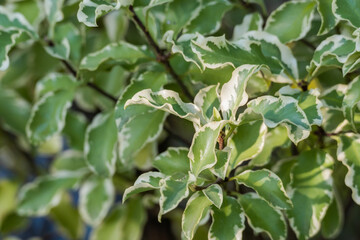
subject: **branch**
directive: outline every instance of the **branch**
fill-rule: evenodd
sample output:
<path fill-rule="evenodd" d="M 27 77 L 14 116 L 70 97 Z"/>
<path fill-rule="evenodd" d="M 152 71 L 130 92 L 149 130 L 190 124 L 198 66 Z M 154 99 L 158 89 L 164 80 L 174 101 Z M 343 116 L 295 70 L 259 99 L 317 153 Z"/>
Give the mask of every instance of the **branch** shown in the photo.
<path fill-rule="evenodd" d="M 132 5 L 131 6 L 130 4 L 129 9 L 132 14 L 132 18 L 133 20 L 143 33 L 145 36 L 149 44 L 152 48 L 154 51 L 156 55 L 156 59 L 159 63 L 163 64 L 166 69 L 173 79 L 178 83 L 182 90 L 185 95 L 191 100 L 193 100 L 193 96 L 192 95 L 184 84 L 181 78 L 176 73 L 172 66 L 170 64 L 169 59 L 171 55 L 169 54 L 165 54 L 164 50 L 160 49 L 160 48 L 154 40 L 145 26 L 139 18 L 136 13 Z"/>

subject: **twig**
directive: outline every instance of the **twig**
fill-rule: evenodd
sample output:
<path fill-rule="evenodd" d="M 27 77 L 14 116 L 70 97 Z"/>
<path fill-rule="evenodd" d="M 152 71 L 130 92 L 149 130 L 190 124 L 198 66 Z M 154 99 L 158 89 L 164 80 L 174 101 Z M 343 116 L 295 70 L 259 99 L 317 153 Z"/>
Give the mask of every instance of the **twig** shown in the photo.
<path fill-rule="evenodd" d="M 143 33 L 145 36 L 149 44 L 155 52 L 157 61 L 162 64 L 163 64 L 166 69 L 172 77 L 179 85 L 186 96 L 191 100 L 193 100 L 193 97 L 185 85 L 182 80 L 170 64 L 169 59 L 171 55 L 169 54 L 165 54 L 165 51 L 161 49 L 158 45 L 154 40 L 145 26 L 139 18 L 136 13 L 132 5 L 131 6 L 130 4 L 129 9 L 132 14 L 132 18 L 133 20 Z"/>

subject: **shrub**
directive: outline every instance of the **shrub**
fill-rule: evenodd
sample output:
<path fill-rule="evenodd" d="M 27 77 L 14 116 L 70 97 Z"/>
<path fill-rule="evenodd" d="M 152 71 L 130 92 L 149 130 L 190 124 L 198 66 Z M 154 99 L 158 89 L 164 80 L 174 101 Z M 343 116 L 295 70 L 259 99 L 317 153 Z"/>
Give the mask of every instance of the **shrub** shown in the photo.
<path fill-rule="evenodd" d="M 147 239 L 152 237 L 143 233 L 156 214 L 172 237 L 188 239 L 254 239 L 256 234 L 273 240 L 287 238 L 308 239 L 314 237 L 335 238 L 342 230 L 344 215 L 349 216 L 353 203 L 360 204 L 360 110 L 360 0 L 312 0 L 290 1 L 277 5 L 275 1 L 249 0 L 80 0 L 4 1 L 0 9 L 0 64 L 1 164 L 9 176 L 0 182 L 0 202 L 4 204 L 0 213 L 1 233 L 6 236 L 20 230 L 28 216 L 49 216 L 67 237 L 73 239 L 85 238 L 83 222 L 92 227 L 91 239 Z"/>

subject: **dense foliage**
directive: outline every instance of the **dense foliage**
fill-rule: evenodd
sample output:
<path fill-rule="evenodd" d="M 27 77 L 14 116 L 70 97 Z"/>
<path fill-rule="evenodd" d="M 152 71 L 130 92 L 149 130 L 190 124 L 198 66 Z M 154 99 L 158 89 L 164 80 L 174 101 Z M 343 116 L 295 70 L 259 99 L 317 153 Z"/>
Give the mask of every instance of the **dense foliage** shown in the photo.
<path fill-rule="evenodd" d="M 71 239 L 85 239 L 85 224 L 91 227 L 91 239 L 220 239 L 284 239 L 335 238 L 341 233 L 342 239 L 358 239 L 355 226 L 343 229 L 344 216 L 352 221 L 358 221 L 350 215 L 360 202 L 360 61 L 360 0 L 306 0 L 285 2 L 253 0 L 0 0 L 0 162 L 2 178 L 0 182 L 0 238 L 18 233 L 35 216 L 49 216 L 65 237 Z M 152 235 L 160 225 L 160 235 Z M 153 223 L 156 219 L 163 224 Z"/>

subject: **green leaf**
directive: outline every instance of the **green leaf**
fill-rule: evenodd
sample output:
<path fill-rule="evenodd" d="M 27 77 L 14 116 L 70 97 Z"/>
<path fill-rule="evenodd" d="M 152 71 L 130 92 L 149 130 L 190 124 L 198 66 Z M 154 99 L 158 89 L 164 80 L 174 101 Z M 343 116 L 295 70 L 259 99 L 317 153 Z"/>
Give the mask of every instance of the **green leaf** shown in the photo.
<path fill-rule="evenodd" d="M 79 81 L 78 83 L 75 78 L 69 75 L 57 73 L 50 73 L 44 77 L 36 83 L 35 94 L 36 98 L 40 98 L 41 97 L 47 93 L 51 92 L 55 92 L 59 90 L 68 90 L 72 91 L 79 85 Z"/>
<path fill-rule="evenodd" d="M 253 193 L 249 193 L 245 194 L 239 195 L 239 201 L 244 211 L 250 225 L 255 232 L 255 233 L 266 232 L 271 239 L 286 239 L 287 235 L 287 227 L 285 219 L 281 211 L 277 209 L 272 207 L 265 201 L 260 198 L 257 194 Z"/>
<path fill-rule="evenodd" d="M 219 68 L 228 65 L 232 66 L 235 68 L 245 64 L 261 65 L 263 64 L 268 66 L 273 73 L 278 74 L 284 73 L 295 78 L 298 77 L 297 63 L 290 49 L 279 41 L 276 36 L 270 34 L 265 32 L 259 32 L 253 31 L 244 35 L 243 38 L 233 43 L 226 40 L 225 36 L 217 37 L 208 37 L 206 38 L 199 34 L 197 39 L 192 41 L 192 49 L 197 54 L 203 65 L 208 68 Z"/>
<path fill-rule="evenodd" d="M 190 170 L 190 166 L 189 159 L 187 155 L 189 151 L 189 149 L 188 148 L 174 147 L 170 147 L 164 152 L 157 156 L 154 160 L 153 166 L 159 170 L 162 173 L 169 176 L 174 174 L 179 173 L 187 174 Z"/>
<path fill-rule="evenodd" d="M 113 60 L 117 62 L 129 64 L 133 64 L 137 63 L 140 59 L 149 59 L 149 54 L 147 48 L 144 46 L 136 46 L 129 43 L 123 42 L 119 42 L 117 43 L 112 43 L 97 51 L 89 54 L 81 60 L 80 66 L 80 70 L 86 70 L 93 71 L 97 69 L 101 64 L 108 60 Z"/>
<path fill-rule="evenodd" d="M 67 142 L 71 148 L 82 151 L 84 146 L 85 136 L 86 129 L 88 124 L 87 120 L 83 114 L 77 112 L 69 111 L 66 117 L 66 121 L 65 126 L 63 130 L 63 134 L 64 134 L 67 140 Z"/>
<path fill-rule="evenodd" d="M 283 96 L 277 98 L 270 96 L 262 96 L 264 97 L 259 97 L 253 100 L 248 103 L 248 107 L 257 114 L 261 114 L 264 119 L 264 122 L 268 127 L 273 128 L 279 125 L 279 124 L 284 125 L 287 129 L 289 138 L 296 144 L 300 141 L 307 138 L 310 135 L 311 127 L 303 110 L 298 106 L 298 101 L 291 97 Z"/>
<path fill-rule="evenodd" d="M 348 37 L 341 35 L 332 35 L 326 39 L 321 42 L 316 49 L 310 64 L 307 68 L 307 70 L 311 76 L 315 76 L 326 70 L 337 67 L 341 68 L 351 54 L 353 54 L 356 49 L 356 44 L 354 40 Z"/>
<path fill-rule="evenodd" d="M 206 188 L 207 189 L 202 190 L 203 193 L 216 207 L 220 209 L 222 205 L 223 201 L 223 192 L 221 187 L 217 184 L 213 184 Z"/>
<path fill-rule="evenodd" d="M 213 108 L 218 109 L 220 105 L 219 93 L 218 92 L 219 85 L 213 85 L 200 89 L 200 90 L 196 95 L 194 99 L 194 104 L 198 106 L 201 110 L 202 112 L 202 116 L 208 123 L 213 117 Z"/>
<path fill-rule="evenodd" d="M 121 5 L 121 1 L 117 0 L 116 3 L 112 1 L 109 2 L 104 0 L 84 0 L 80 2 L 79 7 L 77 14 L 77 17 L 78 21 L 84 23 L 86 26 L 91 27 L 97 27 L 97 23 L 96 22 L 98 18 L 108 12 L 119 9 Z"/>
<path fill-rule="evenodd" d="M 175 175 L 167 177 L 161 180 L 160 181 L 160 197 L 159 201 L 160 209 L 158 216 L 159 223 L 161 220 L 161 216 L 169 212 L 177 207 L 180 202 L 184 199 L 188 197 L 189 193 L 189 187 L 188 189 L 189 181 L 189 176 L 184 175 L 180 173 L 179 175 Z"/>
<path fill-rule="evenodd" d="M 72 174 L 80 176 L 85 174 L 89 172 L 89 170 L 84 158 L 82 152 L 73 150 L 67 150 L 63 152 L 60 155 L 55 158 L 51 166 L 51 172 L 56 175 L 57 174 Z"/>
<path fill-rule="evenodd" d="M 193 138 L 192 144 L 189 151 L 188 156 L 190 160 L 190 165 L 192 173 L 197 177 L 203 170 L 208 169 L 212 167 L 216 164 L 217 160 L 215 149 L 218 137 L 223 127 L 224 127 L 225 121 L 219 122 L 211 122 L 205 125 L 198 130 L 196 132 Z"/>
<path fill-rule="evenodd" d="M 5 71 L 9 66 L 9 59 L 8 55 L 13 46 L 16 44 L 16 40 L 20 35 L 21 34 L 20 32 L 15 30 L 9 31 L 1 31 L 0 29 L 0 44 L 1 42 L 0 49 L 0 71 Z M 1 19 L 1 15 L 0 16 L 0 21 Z"/>
<path fill-rule="evenodd" d="M 205 214 L 208 210 L 212 203 L 202 192 L 195 192 L 188 201 L 185 209 L 182 216 L 182 230 L 185 237 L 190 240 L 193 239 L 196 229 L 200 221 Z"/>
<path fill-rule="evenodd" d="M 321 225 L 321 232 L 323 237 L 326 238 L 331 239 L 335 238 L 339 235 L 341 231 L 343 226 L 344 220 L 343 205 L 342 207 L 340 196 L 338 196 L 335 192 L 333 200 L 329 206 L 327 210 Z"/>
<path fill-rule="evenodd" d="M 94 175 L 87 179 L 82 185 L 79 192 L 79 211 L 82 218 L 85 222 L 93 226 L 99 225 L 105 217 L 113 203 L 115 195 L 115 189 L 111 179 L 102 178 Z"/>
<path fill-rule="evenodd" d="M 165 176 L 164 174 L 157 172 L 147 172 L 140 175 L 135 182 L 134 185 L 126 189 L 123 195 L 123 203 L 131 196 L 135 194 L 154 189 L 159 189 L 160 187 L 160 180 L 161 180 L 166 177 Z"/>
<path fill-rule="evenodd" d="M 322 92 L 319 98 L 324 106 L 330 109 L 341 110 L 342 108 L 344 96 L 346 92 L 347 88 L 347 86 L 343 84 L 337 84 L 329 88 Z"/>
<path fill-rule="evenodd" d="M 360 76 L 359 76 L 352 80 L 352 81 L 348 86 L 348 88 L 345 94 L 343 102 L 343 110 L 345 118 L 350 122 L 355 130 L 356 130 L 356 128 L 354 118 L 355 111 L 357 107 L 357 105 L 360 101 L 360 90 L 359 92 L 360 86 Z"/>
<path fill-rule="evenodd" d="M 331 30 L 337 25 L 338 21 L 334 14 L 332 10 L 332 6 L 333 0 L 316 0 L 317 4 L 317 9 L 320 15 L 321 19 L 321 24 L 320 28 L 318 32 L 318 35 L 322 35 L 327 33 Z"/>
<path fill-rule="evenodd" d="M 255 121 L 248 123 L 242 124 L 237 127 L 234 134 L 228 141 L 228 145 L 231 149 L 231 154 L 229 166 L 231 170 L 235 168 L 244 161 L 251 159 L 255 157 L 260 153 L 264 146 L 266 133 L 267 133 L 267 128 L 262 120 L 257 120 L 259 121 Z"/>
<path fill-rule="evenodd" d="M 221 150 L 217 150 L 216 148 L 216 153 L 217 161 L 213 168 L 210 169 L 216 176 L 222 179 L 225 179 L 226 175 L 228 172 L 229 165 L 231 158 L 231 148 L 228 146 Z"/>
<path fill-rule="evenodd" d="M 281 209 L 291 209 L 292 205 L 291 201 L 287 195 L 284 188 L 283 184 L 280 178 L 274 173 L 266 169 L 260 170 L 247 170 L 239 174 L 232 178 L 232 179 L 236 180 L 239 184 L 243 184 L 255 190 L 261 198 L 268 202 L 272 206 Z"/>
<path fill-rule="evenodd" d="M 136 104 L 140 104 L 148 106 L 168 112 L 177 116 L 188 120 L 193 122 L 200 127 L 200 123 L 204 123 L 205 121 L 201 116 L 201 110 L 195 105 L 191 103 L 184 103 L 179 96 L 177 92 L 170 90 L 162 90 L 157 92 L 153 92 L 149 89 L 146 89 L 136 93 L 132 98 L 125 103 L 125 108 L 132 105 Z"/>
<path fill-rule="evenodd" d="M 266 133 L 264 142 L 262 150 L 253 158 L 252 159 L 250 163 L 251 166 L 261 166 L 267 164 L 270 159 L 273 149 L 277 147 L 283 146 L 286 142 L 288 138 L 287 137 L 286 128 L 281 126 L 279 126 Z"/>
<path fill-rule="evenodd" d="M 231 79 L 226 83 L 223 86 L 221 90 L 221 101 L 220 108 L 222 112 L 224 119 L 235 119 L 238 108 L 246 104 L 248 100 L 248 95 L 245 90 L 247 83 L 251 76 L 260 70 L 261 66 L 251 65 L 243 65 L 237 68 L 233 71 Z"/>
<path fill-rule="evenodd" d="M 165 13 L 165 19 L 163 27 L 163 32 L 170 30 L 174 30 L 174 35 L 176 35 L 187 25 L 194 19 L 198 16 L 201 9 L 201 0 L 172 0 L 167 6 Z"/>
<path fill-rule="evenodd" d="M 214 33 L 220 29 L 221 25 L 221 21 L 224 14 L 231 8 L 231 4 L 226 0 L 211 0 L 203 3 L 200 11 L 196 17 L 185 27 L 184 31 L 187 32 L 205 34 L 210 34 Z"/>
<path fill-rule="evenodd" d="M 119 133 L 118 136 L 120 144 L 119 151 L 120 158 L 123 163 L 131 164 L 133 156 L 139 151 L 148 143 L 152 142 L 158 138 L 162 131 L 164 122 L 166 117 L 165 113 L 161 111 L 157 110 L 137 115 L 128 121 L 123 127 Z"/>
<path fill-rule="evenodd" d="M 0 14 L 1 30 L 4 31 L 14 31 L 25 32 L 31 37 L 35 39 L 39 37 L 38 35 L 30 24 L 22 14 L 17 12 L 16 13 L 12 12 L 8 9 L 2 6 L 0 6 Z"/>
<path fill-rule="evenodd" d="M 337 155 L 338 160 L 340 161 L 347 167 L 348 171 L 345 177 L 345 183 L 352 191 L 352 197 L 354 201 L 358 204 L 360 204 L 360 174 L 358 174 L 360 170 L 360 135 L 348 133 L 335 138 L 338 142 Z"/>
<path fill-rule="evenodd" d="M 231 240 L 235 239 L 238 240 L 242 239 L 242 233 L 245 227 L 245 220 L 244 213 L 238 201 L 233 198 L 229 196 L 225 196 L 221 209 L 212 208 L 211 212 L 213 221 L 210 227 L 208 237 L 209 239 L 224 240 Z"/>
<path fill-rule="evenodd" d="M 241 24 L 235 26 L 233 32 L 233 38 L 232 36 L 233 41 L 236 41 L 242 38 L 243 35 L 250 31 L 262 31 L 263 21 L 261 14 L 259 12 L 255 12 L 253 13 L 252 13 L 245 15 Z"/>
<path fill-rule="evenodd" d="M 146 106 L 135 105 L 133 106 L 128 106 L 126 110 L 124 108 L 126 101 L 130 99 L 138 92 L 145 89 L 150 89 L 153 91 L 157 91 L 161 89 L 163 85 L 167 83 L 167 78 L 165 73 L 161 72 L 155 72 L 147 71 L 139 76 L 139 77 L 131 81 L 131 82 L 124 90 L 115 107 L 115 116 L 118 129 L 121 130 L 126 122 L 133 117 L 150 109 L 152 109 Z"/>
<path fill-rule="evenodd" d="M 113 175 L 115 171 L 115 167 L 117 143 L 117 130 L 114 118 L 114 112 L 107 113 L 101 113 L 96 116 L 86 130 L 84 148 L 85 159 L 90 169 L 95 173 L 101 176 L 105 177 L 109 177 Z"/>
<path fill-rule="evenodd" d="M 74 91 L 68 90 L 60 90 L 55 92 L 49 92 L 43 95 L 34 105 L 31 111 L 31 114 L 26 126 L 26 133 L 28 138 L 32 144 L 37 145 L 44 142 L 52 137 L 57 134 L 61 132 L 65 125 L 67 111 L 70 107 L 74 96 Z"/>
<path fill-rule="evenodd" d="M 142 236 L 144 226 L 146 222 L 146 210 L 144 207 L 144 205 L 140 199 L 134 199 L 125 204 L 120 205 L 113 210 L 109 215 L 99 226 L 95 228 L 91 235 L 91 239 L 96 240 L 112 239 L 131 240 L 140 240 Z"/>
<path fill-rule="evenodd" d="M 359 50 L 357 49 L 357 52 L 355 52 L 351 54 L 343 65 L 342 68 L 343 74 L 344 76 L 349 73 L 355 71 L 355 70 L 360 68 L 360 53 L 358 52 Z M 358 48 L 360 47 L 356 47 Z"/>
<path fill-rule="evenodd" d="M 332 180 L 331 176 L 332 170 L 330 169 L 333 164 L 331 156 L 320 150 L 303 151 L 299 156 L 296 164 L 292 169 L 291 177 L 292 181 L 290 185 L 290 195 L 293 205 L 292 209 L 287 210 L 287 214 L 290 224 L 298 239 L 303 240 L 308 239 L 316 234 L 320 229 L 320 224 L 325 215 L 326 211 L 332 200 Z"/>
<path fill-rule="evenodd" d="M 9 89 L 4 89 L 0 87 L 0 114 L 2 119 L 2 123 L 10 129 L 18 133 L 25 135 L 25 129 L 28 118 L 29 119 L 31 108 L 30 104 L 18 94 L 14 91 Z"/>
<path fill-rule="evenodd" d="M 47 176 L 39 177 L 34 181 L 23 186 L 20 191 L 18 198 L 19 200 L 19 204 L 17 208 L 18 213 L 22 215 L 31 215 L 42 216 L 48 214 L 49 210 L 60 202 L 62 193 L 64 189 L 73 187 L 77 183 L 79 179 L 76 175 L 56 175 L 54 176 Z"/>
<path fill-rule="evenodd" d="M 285 43 L 298 40 L 304 38 L 309 31 L 311 27 L 311 22 L 313 18 L 316 2 L 311 0 L 305 0 L 301 1 L 291 1 L 284 3 L 278 8 L 272 12 L 268 19 L 264 30 L 275 35 L 279 38 L 281 42 Z"/>
<path fill-rule="evenodd" d="M 356 28 L 360 28 L 360 15 L 359 11 L 356 10 L 360 8 L 360 2 L 351 0 L 333 0 L 332 9 L 335 15 L 338 19 L 347 21 L 348 22 L 353 26 Z"/>
<path fill-rule="evenodd" d="M 295 98 L 298 102 L 299 107 L 303 110 L 305 114 L 310 125 L 316 125 L 320 126 L 322 123 L 323 118 L 321 112 L 320 108 L 322 107 L 322 104 L 318 97 L 320 94 L 318 90 L 316 89 L 309 89 L 311 90 L 305 92 L 301 91 L 298 89 L 291 88 L 290 86 L 285 86 L 279 90 L 279 94 L 283 96 L 289 96 Z"/>

